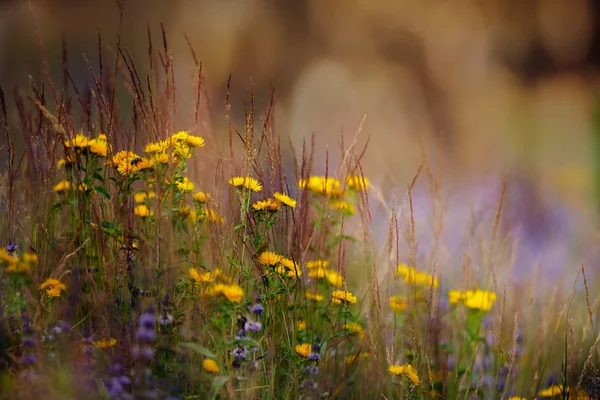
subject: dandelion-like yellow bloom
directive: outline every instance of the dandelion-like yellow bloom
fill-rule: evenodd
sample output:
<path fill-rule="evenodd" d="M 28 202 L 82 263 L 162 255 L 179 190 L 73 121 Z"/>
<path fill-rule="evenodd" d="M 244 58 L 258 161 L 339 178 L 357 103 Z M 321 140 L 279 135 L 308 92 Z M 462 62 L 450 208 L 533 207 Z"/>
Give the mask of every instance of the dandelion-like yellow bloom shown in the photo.
<path fill-rule="evenodd" d="M 349 323 L 344 325 L 344 328 L 352 333 L 357 335 L 361 338 L 365 337 L 364 336 L 364 332 L 362 326 L 356 323 Z"/>
<path fill-rule="evenodd" d="M 75 161 L 72 157 L 68 156 L 66 157 L 58 160 L 57 163 L 57 167 L 59 168 L 72 165 Z"/>
<path fill-rule="evenodd" d="M 112 158 L 107 162 L 110 166 L 117 167 L 121 162 L 125 160 L 130 160 L 128 161 L 135 159 L 140 158 L 138 155 L 132 152 L 128 151 L 119 151 L 118 153 L 114 154 Z"/>
<path fill-rule="evenodd" d="M 352 364 L 356 361 L 360 361 L 362 359 L 366 359 L 370 357 L 370 354 L 365 352 L 361 352 L 361 353 L 348 356 L 345 357 L 345 361 L 347 365 L 351 365 Z"/>
<path fill-rule="evenodd" d="M 307 180 L 300 180 L 298 183 L 298 187 L 301 189 L 307 189 L 315 193 L 330 196 L 340 197 L 343 193 L 340 181 L 334 178 L 321 176 L 312 176 Z"/>
<path fill-rule="evenodd" d="M 276 269 L 279 274 L 284 275 L 291 278 L 299 277 L 303 274 L 296 262 L 295 264 L 292 260 L 282 256 Z"/>
<path fill-rule="evenodd" d="M 325 269 L 328 267 L 329 263 L 328 261 L 324 260 L 312 260 L 314 261 L 309 261 L 306 263 L 306 267 L 309 269 L 316 268 L 320 268 L 318 267 Z"/>
<path fill-rule="evenodd" d="M 305 344 L 300 344 L 295 346 L 295 351 L 300 355 L 305 358 L 308 358 L 309 354 L 310 354 L 312 349 L 312 345 L 309 343 L 303 343 Z"/>
<path fill-rule="evenodd" d="M 351 292 L 343 290 L 336 290 L 332 292 L 332 302 L 336 304 L 355 304 L 357 301 L 357 299 Z"/>
<path fill-rule="evenodd" d="M 193 210 L 188 206 L 182 206 L 184 207 L 180 207 L 178 211 L 181 216 L 189 216 Z"/>
<path fill-rule="evenodd" d="M 194 185 L 187 177 L 183 177 L 183 179 L 181 182 L 177 183 L 177 187 L 181 190 L 187 192 L 192 192 L 194 189 Z"/>
<path fill-rule="evenodd" d="M 306 293 L 306 298 L 313 301 L 318 302 L 322 301 L 324 298 L 324 296 L 319 294 L 313 293 Z"/>
<path fill-rule="evenodd" d="M 193 147 L 202 147 L 206 144 L 204 138 L 198 136 L 188 135 L 185 140 L 185 142 L 188 146 Z"/>
<path fill-rule="evenodd" d="M 311 268 L 308 273 L 308 277 L 312 278 L 323 279 L 326 277 L 326 270 L 322 268 Z"/>
<path fill-rule="evenodd" d="M 406 309 L 407 309 L 408 305 L 407 304 L 403 299 L 398 296 L 391 296 L 389 299 L 389 304 L 390 308 L 394 311 L 402 311 Z"/>
<path fill-rule="evenodd" d="M 97 138 L 93 139 L 88 142 L 89 151 L 102 157 L 106 157 L 109 147 L 107 141 L 106 135 L 100 134 Z"/>
<path fill-rule="evenodd" d="M 548 388 L 541 390 L 538 394 L 538 396 L 545 398 L 557 396 L 562 394 L 564 390 L 564 388 L 562 385 L 558 385 L 554 384 Z"/>
<path fill-rule="evenodd" d="M 53 278 L 50 278 L 40 285 L 39 290 L 46 290 L 46 293 L 51 297 L 60 297 L 62 291 L 66 290 L 66 286 L 58 280 Z"/>
<path fill-rule="evenodd" d="M 432 286 L 436 289 L 439 285 L 438 278 L 426 273 L 417 271 L 414 267 L 410 267 L 405 264 L 401 264 L 397 266 L 396 274 L 403 277 L 405 282 L 408 283 L 420 286 Z"/>
<path fill-rule="evenodd" d="M 207 218 L 208 218 L 209 221 L 217 223 L 224 223 L 224 218 L 216 211 L 212 209 L 207 209 L 202 211 L 202 212 L 198 217 L 199 220 L 203 220 Z"/>
<path fill-rule="evenodd" d="M 33 264 L 37 264 L 39 260 L 38 255 L 35 253 L 24 252 L 22 256 L 23 256 L 23 261 L 27 263 Z"/>
<path fill-rule="evenodd" d="M 174 147 L 172 155 L 174 159 L 187 159 L 191 158 L 192 154 L 191 148 L 186 144 L 184 143 L 178 143 L 174 145 Z"/>
<path fill-rule="evenodd" d="M 243 289 L 237 284 L 232 284 L 228 285 L 224 284 L 216 284 L 210 288 L 210 293 L 212 296 L 216 296 L 220 294 L 224 295 L 230 302 L 240 303 L 242 301 L 244 293 Z"/>
<path fill-rule="evenodd" d="M 282 259 L 283 257 L 273 252 L 268 251 L 264 251 L 266 252 L 261 253 L 258 260 L 260 264 L 270 266 L 274 266 L 278 264 Z"/>
<path fill-rule="evenodd" d="M 335 271 L 330 270 L 326 270 L 325 274 L 327 279 L 331 285 L 337 287 L 341 287 L 343 284 L 343 279 L 342 275 L 341 275 Z"/>
<path fill-rule="evenodd" d="M 148 197 L 148 193 L 145 191 L 139 191 L 134 194 L 134 199 L 137 204 L 139 204 L 144 203 L 146 198 Z"/>
<path fill-rule="evenodd" d="M 345 201 L 333 201 L 329 204 L 331 208 L 336 209 L 342 211 L 347 215 L 353 215 L 355 211 L 354 212 L 354 207 L 352 204 Z"/>
<path fill-rule="evenodd" d="M 54 186 L 53 187 L 53 191 L 57 193 L 59 193 L 71 190 L 71 183 L 65 180 L 61 180 L 59 183 Z"/>
<path fill-rule="evenodd" d="M 212 373 L 218 373 L 219 369 L 218 365 L 215 360 L 209 359 L 204 359 L 202 363 L 202 368 L 206 371 Z"/>
<path fill-rule="evenodd" d="M 208 195 L 203 192 L 197 192 L 193 194 L 193 198 L 195 202 L 196 201 L 200 203 L 206 203 L 208 199 Z"/>
<path fill-rule="evenodd" d="M 279 192 L 274 192 L 273 196 L 277 201 L 286 206 L 293 208 L 295 208 L 298 202 L 287 195 Z"/>
<path fill-rule="evenodd" d="M 509 400 L 527 400 L 526 398 L 517 396 L 513 396 L 509 398 L 507 399 Z"/>
<path fill-rule="evenodd" d="M 88 139 L 85 135 L 81 134 L 77 134 L 73 139 L 64 142 L 64 146 L 67 148 L 83 149 L 87 147 L 88 145 Z"/>
<path fill-rule="evenodd" d="M 457 290 L 450 290 L 448 294 L 450 304 L 456 304 L 463 301 L 464 299 L 464 295 L 461 291 Z"/>
<path fill-rule="evenodd" d="M 30 264 L 25 262 L 20 262 L 16 264 L 9 264 L 6 269 L 7 274 L 8 273 L 14 273 L 18 272 L 27 273 L 30 271 Z"/>
<path fill-rule="evenodd" d="M 165 140 L 164 140 L 156 142 L 150 143 L 148 143 L 144 148 L 144 152 L 151 154 L 154 154 L 164 152 L 169 146 L 169 142 Z"/>
<path fill-rule="evenodd" d="M 352 189 L 356 191 L 362 191 L 367 189 L 369 184 L 369 180 L 365 177 L 359 176 L 348 176 L 346 179 L 346 183 L 348 187 L 348 188 Z"/>
<path fill-rule="evenodd" d="M 279 203 L 278 203 L 273 200 L 269 198 L 268 199 L 255 202 L 252 206 L 253 209 L 257 211 L 268 211 L 273 212 L 278 210 L 279 208 Z"/>
<path fill-rule="evenodd" d="M 138 172 L 152 167 L 152 163 L 147 158 L 137 157 L 130 158 L 125 158 L 121 160 L 117 167 L 117 171 L 123 176 L 127 176 Z"/>
<path fill-rule="evenodd" d="M 18 257 L 15 256 L 10 253 L 3 247 L 4 248 L 0 248 L 0 261 L 4 261 L 8 263 L 9 264 L 15 264 L 19 261 Z"/>
<path fill-rule="evenodd" d="M 262 187 L 259 182 L 255 179 L 251 177 L 234 177 L 229 180 L 229 184 L 239 189 L 243 187 L 254 192 L 258 192 L 262 190 Z"/>
<path fill-rule="evenodd" d="M 306 322 L 302 320 L 297 320 L 295 323 L 296 327 L 298 331 L 302 331 L 306 330 Z"/>
<path fill-rule="evenodd" d="M 179 131 L 171 136 L 169 139 L 169 141 L 173 144 L 179 143 L 185 141 L 189 135 L 186 131 Z"/>
<path fill-rule="evenodd" d="M 400 366 L 394 365 L 389 366 L 388 371 L 390 374 L 397 375 L 405 375 L 415 386 L 419 386 L 419 378 L 415 369 L 409 364 L 405 364 Z"/>
<path fill-rule="evenodd" d="M 97 348 L 104 349 L 112 347 L 118 342 L 115 338 L 110 338 L 108 339 L 103 339 L 95 341 L 92 342 L 92 345 Z"/>
<path fill-rule="evenodd" d="M 213 278 L 211 272 L 200 273 L 196 268 L 190 268 L 189 267 L 188 272 L 191 278 L 197 283 L 204 283 L 213 282 Z"/>
<path fill-rule="evenodd" d="M 471 309 L 475 309 L 483 311 L 490 311 L 496 298 L 496 293 L 481 290 L 477 289 L 479 290 L 465 292 L 465 297 L 463 302 L 467 307 Z"/>
<path fill-rule="evenodd" d="M 170 160 L 170 158 L 168 154 L 162 153 L 157 153 L 159 154 L 155 154 L 151 159 L 152 164 L 153 163 L 167 165 L 165 164 L 169 164 Z"/>
<path fill-rule="evenodd" d="M 140 204 L 134 208 L 134 214 L 138 216 L 143 218 L 153 216 L 153 212 L 145 205 L 144 204 Z"/>

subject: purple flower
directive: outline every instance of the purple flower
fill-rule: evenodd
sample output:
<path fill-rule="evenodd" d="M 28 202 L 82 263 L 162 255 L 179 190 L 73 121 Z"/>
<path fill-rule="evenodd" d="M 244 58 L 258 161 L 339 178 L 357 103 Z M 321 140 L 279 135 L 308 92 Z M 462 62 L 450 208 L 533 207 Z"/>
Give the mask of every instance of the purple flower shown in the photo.
<path fill-rule="evenodd" d="M 170 314 L 167 314 L 159 316 L 159 324 L 163 326 L 169 325 L 173 323 L 173 318 Z"/>
<path fill-rule="evenodd" d="M 231 356 L 232 355 L 237 359 L 245 359 L 247 358 L 249 353 L 245 346 L 241 345 L 239 346 L 231 352 Z"/>
<path fill-rule="evenodd" d="M 26 354 L 22 356 L 20 362 L 24 365 L 31 365 L 35 363 L 37 359 L 35 355 L 33 354 Z"/>
<path fill-rule="evenodd" d="M 245 329 L 246 331 L 250 331 L 256 333 L 260 331 L 262 327 L 262 325 L 260 322 L 254 321 L 247 321 L 245 325 Z"/>
<path fill-rule="evenodd" d="M 141 328 L 137 330 L 136 335 L 136 339 L 144 341 L 152 341 L 155 339 L 156 335 L 153 329 L 149 329 Z"/>
<path fill-rule="evenodd" d="M 149 307 L 145 313 L 141 315 L 139 322 L 141 327 L 145 328 L 146 329 L 152 329 L 154 326 L 156 320 L 155 319 L 154 312 L 152 307 Z"/>
<path fill-rule="evenodd" d="M 317 362 L 321 360 L 321 356 L 320 354 L 311 352 L 308 356 L 308 360 L 312 361 L 316 361 Z"/>
<path fill-rule="evenodd" d="M 23 346 L 29 348 L 33 348 L 35 345 L 35 340 L 31 337 L 24 337 L 23 340 Z"/>
<path fill-rule="evenodd" d="M 259 316 L 264 312 L 264 307 L 260 304 L 255 304 L 251 307 L 251 311 L 255 314 Z"/>
<path fill-rule="evenodd" d="M 319 373 L 319 369 L 318 366 L 314 365 L 309 365 L 306 367 L 306 371 L 310 374 L 312 375 L 316 375 Z"/>
<path fill-rule="evenodd" d="M 6 246 L 6 251 L 10 253 L 14 253 L 17 250 L 18 246 L 16 243 L 12 242 L 8 242 L 8 244 Z"/>
<path fill-rule="evenodd" d="M 321 345 L 317 342 L 312 345 L 312 352 L 316 353 L 320 353 L 321 349 Z"/>

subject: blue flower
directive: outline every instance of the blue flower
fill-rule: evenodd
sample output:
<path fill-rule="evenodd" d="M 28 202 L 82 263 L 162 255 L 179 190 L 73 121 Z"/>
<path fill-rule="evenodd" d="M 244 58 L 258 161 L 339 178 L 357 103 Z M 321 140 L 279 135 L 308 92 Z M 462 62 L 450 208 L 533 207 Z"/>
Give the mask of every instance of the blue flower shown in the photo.
<path fill-rule="evenodd" d="M 251 311 L 255 314 L 259 316 L 264 312 L 264 307 L 260 304 L 255 304 L 251 307 Z"/>

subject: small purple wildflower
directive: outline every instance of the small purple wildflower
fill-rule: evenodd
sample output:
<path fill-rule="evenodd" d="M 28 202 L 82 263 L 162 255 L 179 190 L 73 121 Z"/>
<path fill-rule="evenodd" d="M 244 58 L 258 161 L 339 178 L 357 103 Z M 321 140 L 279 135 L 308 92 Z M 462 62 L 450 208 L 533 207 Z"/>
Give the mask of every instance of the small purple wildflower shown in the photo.
<path fill-rule="evenodd" d="M 256 321 L 247 321 L 244 328 L 247 331 L 252 331 L 250 332 L 256 333 L 260 331 L 262 327 L 262 325 L 260 322 Z"/>
<path fill-rule="evenodd" d="M 251 310 L 255 315 L 260 316 L 264 311 L 264 307 L 260 304 L 254 304 L 251 308 Z"/>
<path fill-rule="evenodd" d="M 8 243 L 6 246 L 6 251 L 10 253 L 15 253 L 18 247 L 18 246 L 16 243 L 12 242 L 8 242 Z"/>
<path fill-rule="evenodd" d="M 319 373 L 319 369 L 318 366 L 314 365 L 309 365 L 306 367 L 306 371 L 310 374 L 312 375 L 316 375 Z"/>
<path fill-rule="evenodd" d="M 315 353 L 311 352 L 308 356 L 308 360 L 313 361 L 319 362 L 321 359 L 321 355 L 319 353 Z"/>

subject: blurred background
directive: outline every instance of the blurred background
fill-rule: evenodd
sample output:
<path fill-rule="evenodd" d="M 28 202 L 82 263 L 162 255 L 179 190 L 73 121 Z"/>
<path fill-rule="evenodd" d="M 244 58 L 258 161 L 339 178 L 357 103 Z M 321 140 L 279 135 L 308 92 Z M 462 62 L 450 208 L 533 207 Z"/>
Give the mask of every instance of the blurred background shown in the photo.
<path fill-rule="evenodd" d="M 223 140 L 227 135 L 224 104 L 226 82 L 232 73 L 232 113 L 239 126 L 243 126 L 243 100 L 248 98 L 251 77 L 259 106 L 265 111 L 273 85 L 276 91 L 275 125 L 280 135 L 289 136 L 296 145 L 315 132 L 319 161 L 329 147 L 334 165 L 339 158 L 340 134 L 348 144 L 365 116 L 359 147 L 371 138 L 363 164 L 366 173 L 387 198 L 401 197 L 426 153 L 443 173 L 449 190 L 463 193 L 448 207 L 455 219 L 464 220 L 474 212 L 469 202 L 479 198 L 494 211 L 503 174 L 511 176 L 511 193 L 506 217 L 509 224 L 523 224 L 522 234 L 531 236 L 534 244 L 562 242 L 576 231 L 595 232 L 594 218 L 597 200 L 598 129 L 596 108 L 600 61 L 600 6 L 598 1 L 578 0 L 473 1 L 466 0 L 132 0 L 125 2 L 121 43 L 132 55 L 142 73 L 147 66 L 148 28 L 157 48 L 160 43 L 160 25 L 163 21 L 175 62 L 181 130 L 192 125 L 194 63 L 184 33 L 203 64 L 215 132 Z M 41 77 L 41 60 L 35 25 L 58 74 L 62 37 L 69 47 L 69 66 L 77 80 L 91 82 L 81 55 L 85 54 L 94 65 L 97 55 L 97 36 L 100 29 L 105 46 L 114 50 L 120 24 L 117 2 L 106 0 L 4 1 L 0 2 L 0 82 L 5 86 L 26 85 L 30 75 Z M 479 190 L 471 192 L 472 188 L 493 187 L 492 194 Z M 547 236 L 559 231 L 563 235 L 548 241 Z M 436 149 L 442 149 L 443 161 L 436 158 Z M 322 160 L 314 172 L 324 173 Z M 565 217 L 571 223 L 563 230 Z M 592 244 L 598 238 L 587 235 Z M 429 208 L 425 199 L 418 204 Z"/>

